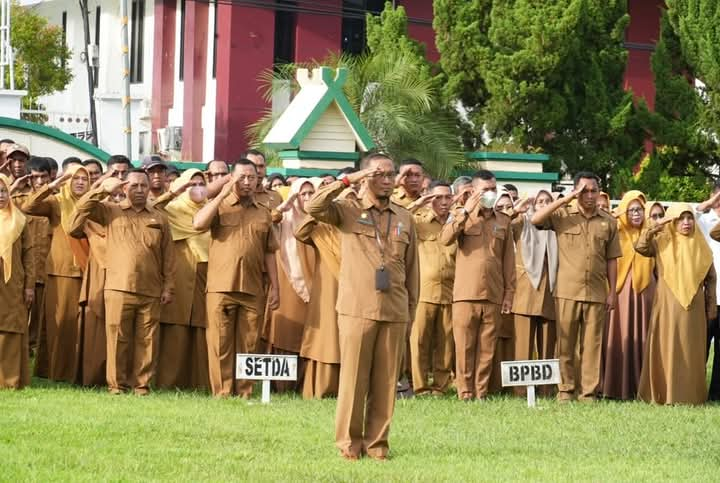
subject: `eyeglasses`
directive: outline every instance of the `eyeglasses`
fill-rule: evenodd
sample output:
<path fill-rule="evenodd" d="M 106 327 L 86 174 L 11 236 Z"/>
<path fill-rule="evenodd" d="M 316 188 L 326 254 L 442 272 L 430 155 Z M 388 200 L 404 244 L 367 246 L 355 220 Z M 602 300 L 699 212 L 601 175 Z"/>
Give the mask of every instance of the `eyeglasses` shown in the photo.
<path fill-rule="evenodd" d="M 632 214 L 640 214 L 644 213 L 644 209 L 640 207 L 641 208 L 632 208 L 627 210 L 627 213 Z"/>
<path fill-rule="evenodd" d="M 389 172 L 374 173 L 370 176 L 377 178 L 382 178 L 393 179 L 395 178 L 397 173 L 394 171 L 387 171 Z"/>
<path fill-rule="evenodd" d="M 650 214 L 650 218 L 654 220 L 658 220 L 663 218 L 663 214 L 661 213 Z"/>

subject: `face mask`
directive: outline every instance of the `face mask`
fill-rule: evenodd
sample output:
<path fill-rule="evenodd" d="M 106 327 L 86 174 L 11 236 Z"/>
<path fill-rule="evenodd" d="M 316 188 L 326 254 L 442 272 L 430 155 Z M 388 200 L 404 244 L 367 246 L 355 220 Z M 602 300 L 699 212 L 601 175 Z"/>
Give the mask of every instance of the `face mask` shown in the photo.
<path fill-rule="evenodd" d="M 487 209 L 493 208 L 495 203 L 497 199 L 497 193 L 493 191 L 485 191 L 481 197 L 480 202 L 483 207 Z"/>

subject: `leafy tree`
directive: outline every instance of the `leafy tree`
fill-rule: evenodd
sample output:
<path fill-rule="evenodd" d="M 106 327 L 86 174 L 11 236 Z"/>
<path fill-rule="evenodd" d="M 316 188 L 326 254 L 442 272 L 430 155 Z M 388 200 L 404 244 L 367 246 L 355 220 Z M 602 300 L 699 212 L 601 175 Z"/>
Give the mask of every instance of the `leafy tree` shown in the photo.
<path fill-rule="evenodd" d="M 571 173 L 583 169 L 592 169 L 610 181 L 609 173 L 624 166 L 636 163 L 642 152 L 643 133 L 637 123 L 631 94 L 622 88 L 627 55 L 623 45 L 625 29 L 629 20 L 625 0 L 598 2 L 587 0 L 499 0 L 487 1 L 435 0 L 436 30 L 442 65 L 447 77 L 446 96 L 460 99 L 472 124 L 474 148 L 479 148 L 485 135 L 496 143 L 504 142 L 519 146 L 528 151 L 539 150 L 551 154 L 556 165 L 561 164 Z"/>
<path fill-rule="evenodd" d="M 460 125 L 464 147 L 470 151 L 480 149 L 483 145 L 484 110 L 489 95 L 485 81 L 485 77 L 491 53 L 490 42 L 487 34 L 490 26 L 490 16 L 493 0 L 434 0 L 434 12 L 433 25 L 436 35 L 436 45 L 440 55 L 440 63 L 445 77 L 442 89 L 443 101 L 448 105 L 460 104 L 460 109 L 463 114 Z"/>
<path fill-rule="evenodd" d="M 294 93 L 299 89 L 294 77 L 298 67 L 312 68 L 321 65 L 332 67 L 345 67 L 349 71 L 344 91 L 350 103 L 370 133 L 379 149 L 390 154 L 397 160 L 412 157 L 422 160 L 428 172 L 438 178 L 448 178 L 456 166 L 465 162 L 456 127 L 456 121 L 442 106 L 440 93 L 436 87 L 438 80 L 431 75 L 431 68 L 417 43 L 407 38 L 407 18 L 401 6 L 396 9 L 388 2 L 382 15 L 377 19 L 368 16 L 368 52 L 359 56 L 331 55 L 317 65 L 283 65 L 267 71 L 261 76 L 265 98 L 269 103 L 278 87 L 290 85 Z M 259 144 L 274 122 L 270 109 L 260 120 L 251 127 L 249 133 L 253 143 Z"/>
<path fill-rule="evenodd" d="M 16 51 L 15 66 L 15 85 L 17 89 L 23 89 L 28 91 L 28 96 L 33 103 L 38 97 L 64 90 L 73 77 L 71 70 L 68 66 L 71 53 L 65 44 L 62 30 L 59 26 L 50 25 L 47 19 L 37 14 L 30 8 L 13 3 L 11 9 L 11 44 Z"/>

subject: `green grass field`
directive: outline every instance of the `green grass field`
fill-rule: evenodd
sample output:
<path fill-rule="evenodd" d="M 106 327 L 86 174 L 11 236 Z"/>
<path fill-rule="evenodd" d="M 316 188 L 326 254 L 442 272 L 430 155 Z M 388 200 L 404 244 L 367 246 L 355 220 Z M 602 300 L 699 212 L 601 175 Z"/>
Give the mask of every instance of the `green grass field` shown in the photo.
<path fill-rule="evenodd" d="M 483 403 L 462 403 L 450 396 L 434 399 L 398 400 L 391 435 L 391 458 L 386 464 L 373 461 L 345 462 L 334 449 L 334 400 L 304 401 L 295 397 L 274 395 L 270 406 L 256 400 L 214 400 L 203 394 L 158 392 L 147 397 L 111 396 L 100 390 L 87 390 L 37 381 L 25 391 L 0 391 L 0 481 L 86 480 L 147 480 L 342 481 L 591 480 L 678 480 L 715 481 L 720 470 L 720 405 L 712 404 L 700 407 L 658 407 L 636 402 L 557 405 L 553 400 L 539 400 L 540 409 L 527 409 L 525 399 L 499 397 Z"/>

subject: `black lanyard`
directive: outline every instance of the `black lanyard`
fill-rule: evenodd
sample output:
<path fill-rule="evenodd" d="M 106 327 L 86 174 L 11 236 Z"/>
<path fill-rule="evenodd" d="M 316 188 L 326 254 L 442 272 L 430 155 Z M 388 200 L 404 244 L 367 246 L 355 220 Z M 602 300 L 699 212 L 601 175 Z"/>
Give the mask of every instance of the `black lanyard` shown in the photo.
<path fill-rule="evenodd" d="M 389 239 L 392 217 L 392 211 L 388 211 L 388 219 L 386 233 L 384 239 L 381 239 L 381 234 L 379 230 L 378 225 L 372 212 L 373 211 L 368 210 L 370 217 L 372 221 L 375 232 L 375 237 L 381 257 L 381 265 L 380 269 L 384 271 L 385 265 L 385 249 L 386 243 Z"/>

